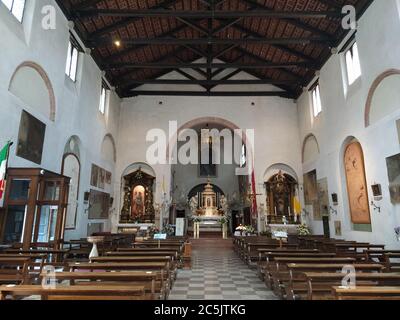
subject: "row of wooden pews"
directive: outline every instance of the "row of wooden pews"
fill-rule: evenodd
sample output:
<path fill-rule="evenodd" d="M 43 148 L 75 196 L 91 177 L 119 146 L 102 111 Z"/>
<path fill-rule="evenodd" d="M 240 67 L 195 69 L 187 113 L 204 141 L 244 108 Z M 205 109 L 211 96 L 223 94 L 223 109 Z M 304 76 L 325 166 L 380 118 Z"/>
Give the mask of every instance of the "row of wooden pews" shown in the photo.
<path fill-rule="evenodd" d="M 19 299 L 35 295 L 44 300 L 143 300 L 152 300 L 167 299 L 176 278 L 177 268 L 180 267 L 179 260 L 183 253 L 187 239 L 183 237 L 157 241 L 149 240 L 139 242 L 134 242 L 125 243 L 119 247 L 114 244 L 104 245 L 98 257 L 89 258 L 90 247 L 84 248 L 85 244 L 82 239 L 65 244 L 70 248 L 65 247 L 59 250 L 65 251 L 61 258 L 54 259 L 56 269 L 49 269 L 53 262 L 48 260 L 49 251 L 54 254 L 53 249 L 33 248 L 26 250 L 15 248 L 3 251 L 0 256 L 0 299 Z M 75 253 L 79 250 L 79 254 Z"/>
<path fill-rule="evenodd" d="M 333 239 L 327 239 L 322 236 L 309 236 L 305 237 L 299 237 L 295 243 L 284 243 L 264 237 L 238 237 L 234 239 L 234 249 L 240 258 L 252 268 L 256 260 L 257 274 L 268 288 L 272 290 L 279 298 L 290 300 L 328 300 L 335 299 L 339 300 L 354 299 L 400 299 L 399 291 L 400 287 L 400 251 L 385 250 L 385 245 L 380 245 Z M 355 279 L 355 288 L 348 285 L 351 279 Z M 342 286 L 343 280 L 346 280 L 346 287 Z"/>

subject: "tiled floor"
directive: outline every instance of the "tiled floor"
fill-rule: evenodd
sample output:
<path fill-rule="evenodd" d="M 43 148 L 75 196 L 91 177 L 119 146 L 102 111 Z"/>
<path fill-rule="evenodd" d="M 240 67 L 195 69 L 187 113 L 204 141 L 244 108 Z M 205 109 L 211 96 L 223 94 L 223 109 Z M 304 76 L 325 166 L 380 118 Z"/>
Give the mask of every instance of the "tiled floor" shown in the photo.
<path fill-rule="evenodd" d="M 185 299 L 196 300 L 241 300 L 271 300 L 276 298 L 271 291 L 267 289 L 264 283 L 258 278 L 255 270 L 251 269 L 240 260 L 231 247 L 232 241 L 219 239 L 200 239 L 193 242 L 192 257 L 192 269 L 180 269 L 169 298 L 171 300 L 181 300 Z"/>

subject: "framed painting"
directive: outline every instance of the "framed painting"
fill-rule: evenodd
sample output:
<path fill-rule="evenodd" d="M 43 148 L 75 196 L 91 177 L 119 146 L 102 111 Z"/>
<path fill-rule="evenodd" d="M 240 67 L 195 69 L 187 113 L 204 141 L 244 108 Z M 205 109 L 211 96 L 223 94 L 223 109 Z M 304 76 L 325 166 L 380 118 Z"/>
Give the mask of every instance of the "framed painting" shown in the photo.
<path fill-rule="evenodd" d="M 110 194 L 98 191 L 92 189 L 91 191 L 90 189 L 89 204 L 89 209 L 88 218 L 91 219 L 108 219 L 109 215 L 110 201 Z"/>
<path fill-rule="evenodd" d="M 386 159 L 387 167 L 389 182 L 389 188 L 391 199 L 391 203 L 396 204 L 400 203 L 400 154 L 398 154 L 393 156 Z"/>
<path fill-rule="evenodd" d="M 90 181 L 91 186 L 96 187 L 98 186 L 98 180 L 99 172 L 98 174 L 99 168 L 99 167 L 94 164 L 92 164 L 91 173 L 91 183 Z"/>
<path fill-rule="evenodd" d="M 42 155 L 45 135 L 46 125 L 42 122 L 24 110 L 23 109 L 21 116 L 18 138 L 18 143 L 16 152 L 17 156 L 21 157 L 28 160 L 40 165 L 42 160 Z"/>
<path fill-rule="evenodd" d="M 345 171 L 350 212 L 351 220 L 354 224 L 370 224 L 371 222 L 370 211 L 365 171 L 363 151 L 360 142 L 352 142 L 347 147 L 345 151 L 344 158 Z"/>

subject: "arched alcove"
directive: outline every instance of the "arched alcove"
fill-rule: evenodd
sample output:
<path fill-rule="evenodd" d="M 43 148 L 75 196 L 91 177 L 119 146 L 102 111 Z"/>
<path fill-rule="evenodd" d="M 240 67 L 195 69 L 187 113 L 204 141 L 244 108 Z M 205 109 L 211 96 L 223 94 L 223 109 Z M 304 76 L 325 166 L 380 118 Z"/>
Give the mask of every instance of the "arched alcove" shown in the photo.
<path fill-rule="evenodd" d="M 143 172 L 153 177 L 156 177 L 155 171 L 151 166 L 144 162 L 136 162 L 131 164 L 124 169 L 122 173 L 122 177 L 123 177 L 130 174 L 131 173 L 136 171 L 140 168 L 142 172 Z"/>
<path fill-rule="evenodd" d="M 26 61 L 19 65 L 14 72 L 9 83 L 9 91 L 12 93 L 27 105 L 35 109 L 39 112 L 48 117 L 51 121 L 55 121 L 56 110 L 54 90 L 50 80 L 44 69 L 39 65 L 31 61 Z"/>
<path fill-rule="evenodd" d="M 113 136 L 110 134 L 106 134 L 104 138 L 102 143 L 101 150 L 102 158 L 107 161 L 111 163 L 117 162 L 116 161 L 116 145 Z"/>
<path fill-rule="evenodd" d="M 341 159 L 340 159 L 343 177 L 343 182 L 345 194 L 343 199 L 347 199 L 345 207 L 349 213 L 350 220 L 353 225 L 354 230 L 363 231 L 371 231 L 361 226 L 371 225 L 371 221 L 368 192 L 363 149 L 359 141 L 355 137 L 351 136 L 346 138 L 342 145 L 341 152 Z"/>
<path fill-rule="evenodd" d="M 377 77 L 372 84 L 368 94 L 365 110 L 365 128 L 377 122 L 386 116 L 400 109 L 400 70 L 396 69 L 391 69 L 384 72 Z"/>
<path fill-rule="evenodd" d="M 270 166 L 265 170 L 263 178 L 264 178 L 264 182 L 268 181 L 271 177 L 281 172 L 285 174 L 287 174 L 291 176 L 297 181 L 298 181 L 298 177 L 294 169 L 290 167 L 290 166 L 283 163 L 276 163 Z"/>
<path fill-rule="evenodd" d="M 317 160 L 319 156 L 320 150 L 317 138 L 312 134 L 308 134 L 305 138 L 303 142 L 302 151 L 302 163 L 305 163 L 312 162 Z"/>
<path fill-rule="evenodd" d="M 67 212 L 65 220 L 65 230 L 75 230 L 77 221 L 78 201 L 79 195 L 80 177 L 81 169 L 80 154 L 81 142 L 78 136 L 74 135 L 69 138 L 64 148 L 64 153 L 61 168 L 61 173 L 66 176 L 70 177 L 70 180 L 68 196 L 68 203 Z"/>

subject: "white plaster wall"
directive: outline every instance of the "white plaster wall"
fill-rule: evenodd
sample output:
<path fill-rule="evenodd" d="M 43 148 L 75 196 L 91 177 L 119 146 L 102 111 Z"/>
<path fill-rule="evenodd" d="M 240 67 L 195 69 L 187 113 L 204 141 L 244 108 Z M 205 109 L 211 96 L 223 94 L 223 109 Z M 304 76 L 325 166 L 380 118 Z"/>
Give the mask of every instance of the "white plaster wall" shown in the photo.
<path fill-rule="evenodd" d="M 136 98 L 126 99 L 122 102 L 121 109 L 117 147 L 118 160 L 117 160 L 116 177 L 120 179 L 124 169 L 134 162 L 146 162 L 146 151 L 151 142 L 143 144 L 148 130 L 155 128 L 161 128 L 168 136 L 168 121 L 176 120 L 179 128 L 187 122 L 197 118 L 210 117 L 222 118 L 231 122 L 241 129 L 255 129 L 255 175 L 257 184 L 262 185 L 266 169 L 276 163 L 285 163 L 296 171 L 297 176 L 301 177 L 301 151 L 298 127 L 298 122 L 296 105 L 292 100 L 270 97 L 161 97 L 142 96 Z M 157 191 L 154 201 L 161 202 L 161 185 L 164 178 L 169 193 L 171 173 L 170 165 L 153 165 L 156 175 Z M 258 196 L 258 202 L 265 202 L 265 196 Z M 191 181 L 187 181 L 187 185 L 191 184 Z M 121 194 L 117 198 L 121 200 Z M 250 104 L 254 102 L 254 107 Z"/>
<path fill-rule="evenodd" d="M 18 167 L 37 167 L 38 165 L 16 156 L 15 151 L 18 135 L 19 123 L 22 109 L 25 109 L 46 124 L 46 132 L 41 167 L 55 172 L 60 173 L 63 153 L 65 145 L 71 135 L 77 135 L 82 143 L 80 151 L 81 157 L 81 170 L 78 213 L 77 218 L 77 229 L 73 231 L 66 231 L 65 239 L 85 237 L 88 219 L 83 202 L 83 193 L 90 190 L 90 171 L 92 162 L 114 172 L 114 163 L 109 163 L 101 159 L 101 144 L 105 135 L 110 132 L 117 140 L 117 123 L 119 119 L 119 110 L 120 100 L 113 92 L 110 97 L 109 107 L 105 117 L 98 111 L 101 83 L 101 73 L 91 57 L 84 54 L 80 54 L 77 80 L 74 84 L 64 75 L 69 34 L 67 21 L 61 11 L 53 0 L 29 0 L 27 4 L 23 24 L 19 24 L 8 11 L 4 5 L 0 2 L 0 32 L 2 40 L 0 46 L 0 109 L 0 144 L 4 144 L 9 139 L 15 142 L 10 155 L 9 166 Z M 32 61 L 40 65 L 47 73 L 53 86 L 56 98 L 56 115 L 54 123 L 48 117 L 22 101 L 8 91 L 9 82 L 15 69 L 24 61 Z M 48 4 L 54 5 L 57 10 L 56 30 L 43 30 L 41 26 L 41 7 Z M 113 192 L 114 184 L 106 191 Z M 106 229 L 110 228 L 108 220 L 106 224 Z M 26 83 L 28 89 L 30 84 Z"/>
<path fill-rule="evenodd" d="M 399 144 L 395 121 L 400 117 L 400 108 L 366 129 L 364 125 L 364 111 L 369 89 L 375 78 L 387 69 L 400 68 L 400 43 L 398 39 L 400 28 L 400 22 L 395 0 L 385 1 L 375 1 L 362 17 L 356 37 L 361 61 L 362 77 L 346 93 L 343 86 L 342 59 L 340 55 L 333 56 L 321 70 L 320 81 L 323 111 L 317 119 L 312 119 L 310 103 L 308 92 L 303 94 L 298 101 L 300 135 L 303 140 L 308 134 L 313 133 L 318 140 L 320 148 L 320 156 L 316 161 L 303 165 L 303 171 L 307 172 L 312 169 L 317 168 L 318 179 L 328 177 L 329 193 L 338 193 L 339 198 L 338 215 L 332 215 L 331 224 L 331 236 L 335 236 L 333 221 L 342 220 L 343 238 L 354 240 L 385 244 L 390 248 L 398 248 L 400 243 L 396 241 L 393 228 L 400 224 L 400 207 L 391 204 L 388 186 L 388 179 L 385 158 L 400 152 Z M 348 209 L 347 194 L 345 190 L 346 181 L 342 169 L 342 145 L 347 136 L 355 136 L 360 142 L 364 151 L 365 163 L 369 197 L 373 201 L 372 192 L 370 186 L 375 183 L 381 183 L 383 190 L 383 200 L 377 204 L 382 207 L 382 213 L 377 213 L 371 206 L 372 233 L 352 231 Z M 315 233 L 322 234 L 322 222 L 312 222 L 312 226 Z"/>

